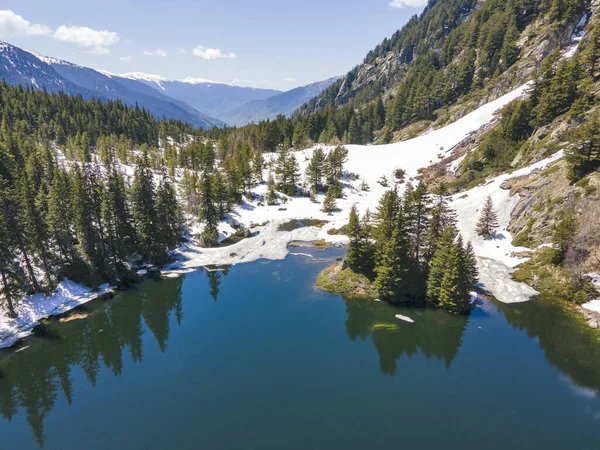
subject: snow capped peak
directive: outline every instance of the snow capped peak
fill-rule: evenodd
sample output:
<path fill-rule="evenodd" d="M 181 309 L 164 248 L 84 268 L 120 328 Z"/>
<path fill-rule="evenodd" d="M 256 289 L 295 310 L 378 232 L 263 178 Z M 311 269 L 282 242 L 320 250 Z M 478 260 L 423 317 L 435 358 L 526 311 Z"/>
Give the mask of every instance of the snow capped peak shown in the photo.
<path fill-rule="evenodd" d="M 154 82 L 159 82 L 170 81 L 167 78 L 159 75 L 142 73 L 143 72 L 130 72 L 119 75 L 122 77 L 132 79 L 149 81 Z"/>
<path fill-rule="evenodd" d="M 187 77 L 179 81 L 184 83 L 193 84 L 221 84 L 233 86 L 230 84 L 226 83 L 207 79 L 199 77 Z"/>
<path fill-rule="evenodd" d="M 99 69 L 93 69 L 100 73 L 110 78 L 113 78 L 111 77 L 116 76 L 115 74 L 108 71 L 103 70 Z"/>
<path fill-rule="evenodd" d="M 1 42 L 0 40 L 0 52 L 2 52 L 10 48 L 10 45 L 4 42 Z"/>
<path fill-rule="evenodd" d="M 159 86 L 163 90 L 165 90 L 161 82 L 172 81 L 168 79 L 159 75 L 149 74 L 144 73 L 140 72 L 129 72 L 131 73 L 120 74 L 121 77 L 139 81 L 144 81 L 148 83 L 153 83 Z"/>
<path fill-rule="evenodd" d="M 225 83 L 225 82 L 216 81 L 200 77 L 188 77 L 178 80 L 171 79 L 158 75 L 150 74 L 139 72 L 131 72 L 117 75 L 121 77 L 158 85 L 163 91 L 165 89 L 162 83 L 167 82 L 178 82 L 195 85 L 204 84 L 209 85 L 216 84 L 234 86 L 234 84 Z"/>
<path fill-rule="evenodd" d="M 62 65 L 74 67 L 80 67 L 75 64 L 62 60 L 52 57 L 48 57 L 40 54 L 36 52 L 24 49 L 23 50 L 25 51 L 36 57 L 38 59 L 44 63 L 51 65 L 53 64 L 58 65 Z"/>

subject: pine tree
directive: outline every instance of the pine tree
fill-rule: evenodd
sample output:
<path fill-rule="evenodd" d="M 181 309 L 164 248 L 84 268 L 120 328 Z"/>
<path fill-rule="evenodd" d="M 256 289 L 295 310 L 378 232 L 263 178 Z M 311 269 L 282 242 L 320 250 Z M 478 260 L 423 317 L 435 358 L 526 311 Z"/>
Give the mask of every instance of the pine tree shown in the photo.
<path fill-rule="evenodd" d="M 108 171 L 106 176 L 105 191 L 102 197 L 102 220 L 106 229 L 106 233 L 111 255 L 118 260 L 123 260 L 135 249 L 135 232 L 132 224 L 133 220 L 131 213 L 124 179 L 121 173 L 114 167 Z"/>
<path fill-rule="evenodd" d="M 161 176 L 161 180 L 158 187 L 156 204 L 159 233 L 157 239 L 165 246 L 169 249 L 175 248 L 179 243 L 183 229 L 183 216 L 176 196 L 176 192 L 172 182 L 163 170 Z"/>
<path fill-rule="evenodd" d="M 13 318 L 17 316 L 14 304 L 14 293 L 16 286 L 17 258 L 15 245 L 11 238 L 12 233 L 10 228 L 12 224 L 7 216 L 11 211 L 6 208 L 7 204 L 6 200 L 10 194 L 8 187 L 8 183 L 0 175 L 0 280 L 2 283 L 2 288 L 0 291 L 6 301 L 9 317 Z"/>
<path fill-rule="evenodd" d="M 427 281 L 427 290 L 426 295 L 428 300 L 431 304 L 438 305 L 441 285 L 449 264 L 450 254 L 453 245 L 457 235 L 457 230 L 453 227 L 449 227 L 443 230 L 441 235 L 437 240 L 434 255 L 432 259 Z"/>
<path fill-rule="evenodd" d="M 288 159 L 285 168 L 285 173 L 286 183 L 282 191 L 287 195 L 294 195 L 296 190 L 296 186 L 298 182 L 300 175 L 299 170 L 299 166 L 296 158 L 294 154 L 291 154 Z"/>
<path fill-rule="evenodd" d="M 71 200 L 74 228 L 79 244 L 82 253 L 97 275 L 103 277 L 108 275 L 105 266 L 106 259 L 104 254 L 102 240 L 98 225 L 95 220 L 95 216 L 94 211 L 96 208 L 89 184 L 89 177 L 86 168 L 83 172 L 78 165 L 75 165 L 71 174 L 72 176 L 70 184 L 71 188 Z"/>
<path fill-rule="evenodd" d="M 359 271 L 361 266 L 362 254 L 362 232 L 360 218 L 357 212 L 355 205 L 353 205 L 349 215 L 349 222 L 347 226 L 347 234 L 349 238 L 349 242 L 345 261 L 348 267 L 355 271 Z"/>
<path fill-rule="evenodd" d="M 552 240 L 554 247 L 554 262 L 558 264 L 562 263 L 575 238 L 579 225 L 579 223 L 575 211 L 570 208 L 562 213 L 562 218 L 555 224 Z"/>
<path fill-rule="evenodd" d="M 139 159 L 136 167 L 131 192 L 131 200 L 137 238 L 140 253 L 143 258 L 154 263 L 163 263 L 167 260 L 166 248 L 160 243 L 156 239 L 159 233 L 159 224 L 158 215 L 156 209 L 156 197 L 152 173 L 149 166 L 148 154 L 144 151 L 142 155 Z"/>
<path fill-rule="evenodd" d="M 267 187 L 267 196 L 266 200 L 268 205 L 272 205 L 276 204 L 277 200 L 277 195 L 275 191 L 275 181 L 273 176 L 271 172 L 269 175 Z"/>
<path fill-rule="evenodd" d="M 48 194 L 48 209 L 47 222 L 50 235 L 57 247 L 62 258 L 65 263 L 69 263 L 74 259 L 73 236 L 71 229 L 72 218 L 70 201 L 69 182 L 68 176 L 64 170 L 57 170 L 50 186 Z"/>
<path fill-rule="evenodd" d="M 325 197 L 321 211 L 328 213 L 329 213 L 333 212 L 336 208 L 336 200 L 335 193 L 334 189 L 330 187 L 327 192 Z"/>
<path fill-rule="evenodd" d="M 285 194 L 291 196 L 295 194 L 296 184 L 299 178 L 299 168 L 298 163 L 294 154 L 288 150 L 284 149 L 281 149 L 278 154 L 278 158 L 276 162 L 276 168 L 275 172 L 278 178 L 278 188 Z"/>
<path fill-rule="evenodd" d="M 600 114 L 597 113 L 587 118 L 581 125 L 572 130 L 569 136 L 569 144 L 566 151 L 567 160 L 571 165 L 569 173 L 569 179 L 574 182 L 579 180 L 592 171 L 600 167 Z"/>
<path fill-rule="evenodd" d="M 449 200 L 448 191 L 446 185 L 442 183 L 438 187 L 435 193 L 436 199 L 434 204 L 430 211 L 430 217 L 427 229 L 423 254 L 424 264 L 424 268 L 426 273 L 432 265 L 432 261 L 439 244 L 440 240 L 444 231 L 449 228 L 455 228 L 456 220 L 455 214 L 449 206 Z"/>
<path fill-rule="evenodd" d="M 451 248 L 445 272 L 439 290 L 439 306 L 456 314 L 465 314 L 471 309 L 470 298 L 470 291 L 472 284 L 470 284 L 469 268 L 467 266 L 465 251 L 462 240 L 459 235 L 458 241 Z"/>
<path fill-rule="evenodd" d="M 400 199 L 396 190 L 395 189 L 386 191 L 380 200 L 379 204 L 374 216 L 375 228 L 373 233 L 378 247 L 387 240 L 390 239 L 397 222 L 397 218 L 400 210 Z"/>
<path fill-rule="evenodd" d="M 375 269 L 376 277 L 373 285 L 384 299 L 396 303 L 402 304 L 413 303 L 421 297 L 424 286 L 420 273 L 416 263 L 410 254 L 410 241 L 406 233 L 401 215 L 397 225 L 393 230 L 391 238 L 385 241 L 380 249 L 379 256 Z"/>
<path fill-rule="evenodd" d="M 465 249 L 465 255 L 466 269 L 468 276 L 470 286 L 476 285 L 480 281 L 478 280 L 479 274 L 477 264 L 477 260 L 474 251 L 473 246 L 469 240 Z"/>
<path fill-rule="evenodd" d="M 407 220 L 409 225 L 408 230 L 412 243 L 412 253 L 415 260 L 421 262 L 426 237 L 428 229 L 429 215 L 431 207 L 431 202 L 428 195 L 426 185 L 421 181 L 415 189 L 406 190 L 405 199 L 404 213 L 407 217 Z"/>
<path fill-rule="evenodd" d="M 262 152 L 256 150 L 252 159 L 252 168 L 253 178 L 256 183 L 263 183 L 263 171 L 265 167 L 265 161 Z"/>
<path fill-rule="evenodd" d="M 375 256 L 375 247 L 373 242 L 371 218 L 371 214 L 369 209 L 367 209 L 361 221 L 360 226 L 360 272 L 370 276 L 374 270 L 375 262 L 374 258 Z"/>
<path fill-rule="evenodd" d="M 476 228 L 477 234 L 485 238 L 488 238 L 494 235 L 498 227 L 498 222 L 497 215 L 495 211 L 491 196 L 488 196 L 481 215 Z"/>
<path fill-rule="evenodd" d="M 382 97 L 380 94 L 377 98 L 374 110 L 373 124 L 374 130 L 380 130 L 383 126 L 385 122 L 385 110 Z"/>
<path fill-rule="evenodd" d="M 214 196 L 212 188 L 212 183 L 211 176 L 207 173 L 203 171 L 200 181 L 201 197 L 200 220 L 204 222 L 204 229 L 201 235 L 203 246 L 208 247 L 212 247 L 218 243 L 218 232 L 217 228 L 218 220 L 218 213 L 214 203 Z"/>
<path fill-rule="evenodd" d="M 213 189 L 215 198 L 215 202 L 217 209 L 219 218 L 224 219 L 226 213 L 230 212 L 232 205 L 232 199 L 228 187 L 220 170 L 216 170 L 213 174 Z"/>
<path fill-rule="evenodd" d="M 35 187 L 28 176 L 22 176 L 18 187 L 21 225 L 25 243 L 30 253 L 38 255 L 41 261 L 46 277 L 50 280 L 53 275 L 50 268 L 47 244 L 48 236 L 48 232 L 45 219 L 36 201 L 35 194 Z"/>
<path fill-rule="evenodd" d="M 312 157 L 308 165 L 306 170 L 306 174 L 307 180 L 311 188 L 314 192 L 318 192 L 322 189 L 324 173 L 325 169 L 325 154 L 322 148 L 318 147 L 318 148 L 314 150 Z"/>

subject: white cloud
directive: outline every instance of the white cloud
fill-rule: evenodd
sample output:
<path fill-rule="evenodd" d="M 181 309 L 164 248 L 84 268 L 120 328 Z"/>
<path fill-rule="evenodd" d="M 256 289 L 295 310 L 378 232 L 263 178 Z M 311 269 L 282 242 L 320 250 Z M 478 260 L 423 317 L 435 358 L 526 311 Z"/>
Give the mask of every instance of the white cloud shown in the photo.
<path fill-rule="evenodd" d="M 111 31 L 101 30 L 96 30 L 85 26 L 61 25 L 53 32 L 51 28 L 40 24 L 33 24 L 10 10 L 0 10 L 0 37 L 4 38 L 8 37 L 27 36 L 48 36 L 60 41 L 78 44 L 78 45 L 89 48 L 85 53 L 96 54 L 107 54 L 111 52 L 107 47 L 115 44 L 120 41 L 117 33 Z"/>
<path fill-rule="evenodd" d="M 86 53 L 90 54 L 103 55 L 110 54 L 110 50 L 104 47 L 98 46 L 97 47 L 93 47 L 93 48 L 85 52 Z"/>
<path fill-rule="evenodd" d="M 285 78 L 284 81 L 288 83 L 292 83 L 296 81 L 298 81 L 294 78 Z"/>
<path fill-rule="evenodd" d="M 391 0 L 389 4 L 390 8 L 399 8 L 410 7 L 414 8 L 423 7 L 427 5 L 428 4 L 428 0 Z"/>
<path fill-rule="evenodd" d="M 0 37 L 4 38 L 24 36 L 33 36 L 48 35 L 51 33 L 51 29 L 45 25 L 37 24 L 33 24 L 23 18 L 10 10 L 0 10 Z"/>
<path fill-rule="evenodd" d="M 165 57 L 169 54 L 163 50 L 159 48 L 157 50 L 153 51 L 149 51 L 147 50 L 143 51 L 143 55 L 148 56 L 152 56 Z"/>
<path fill-rule="evenodd" d="M 53 34 L 54 38 L 61 41 L 73 43 L 86 47 L 93 47 L 86 53 L 99 54 L 107 54 L 111 51 L 105 47 L 116 44 L 119 40 L 118 34 L 114 32 L 103 30 L 97 30 L 84 26 L 60 25 Z"/>
<path fill-rule="evenodd" d="M 232 59 L 237 57 L 236 53 L 224 53 L 219 49 L 209 48 L 199 45 L 193 51 L 193 55 L 194 55 L 206 60 L 227 59 Z"/>
<path fill-rule="evenodd" d="M 179 48 L 175 48 L 177 49 L 175 50 L 177 54 L 185 54 L 186 52 L 186 50 L 180 47 L 177 47 Z"/>
<path fill-rule="evenodd" d="M 129 62 L 131 61 L 133 57 L 130 55 L 128 56 L 120 57 L 119 59 L 124 62 Z"/>

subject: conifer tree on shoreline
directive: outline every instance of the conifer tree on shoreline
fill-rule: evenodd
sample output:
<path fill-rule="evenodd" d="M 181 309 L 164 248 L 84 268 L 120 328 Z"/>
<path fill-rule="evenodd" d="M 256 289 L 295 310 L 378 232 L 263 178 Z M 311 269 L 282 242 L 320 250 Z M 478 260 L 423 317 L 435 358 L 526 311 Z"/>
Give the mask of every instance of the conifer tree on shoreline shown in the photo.
<path fill-rule="evenodd" d="M 427 186 L 420 185 L 415 189 L 409 186 L 403 196 L 399 196 L 395 189 L 388 190 L 382 197 L 375 215 L 374 233 L 370 233 L 370 213 L 361 220 L 355 207 L 351 209 L 346 233 L 350 239 L 345 264 L 350 269 L 371 279 L 381 298 L 393 303 L 407 305 L 426 305 L 442 308 L 457 314 L 465 314 L 471 310 L 470 292 L 478 277 L 476 261 L 471 243 L 464 244 L 455 226 L 454 212 L 446 205 L 445 190 L 441 190 L 435 206 L 431 209 L 427 206 L 429 201 L 422 198 Z M 430 260 L 416 249 L 422 247 L 434 253 Z"/>

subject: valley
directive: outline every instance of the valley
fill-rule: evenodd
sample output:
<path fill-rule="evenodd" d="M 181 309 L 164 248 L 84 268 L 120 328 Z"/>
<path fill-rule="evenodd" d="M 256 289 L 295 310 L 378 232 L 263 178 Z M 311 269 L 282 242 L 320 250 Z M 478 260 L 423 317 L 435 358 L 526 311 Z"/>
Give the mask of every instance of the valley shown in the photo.
<path fill-rule="evenodd" d="M 598 440 L 600 369 L 598 365 L 600 309 L 600 3 L 596 0 L 431 0 L 345 74 L 303 85 L 290 76 L 276 86 L 268 80 L 221 82 L 197 76 L 168 77 L 143 71 L 106 71 L 52 58 L 0 40 L 0 435 L 9 448 L 78 448 L 77 440 L 87 440 L 90 448 L 191 448 L 200 444 L 214 448 L 365 448 L 402 442 L 414 448 L 586 448 Z M 143 50 L 144 62 L 122 56 L 122 66 L 149 68 L 176 61 L 248 67 L 237 53 L 199 45 L 193 49 Z M 0 39 L 22 38 L 22 22 L 0 9 Z M 92 47 L 91 53 L 109 55 L 113 45 L 135 46 L 109 36 L 106 46 Z M 58 30 L 30 27 L 34 36 L 59 40 Z M 394 0 L 388 10 L 410 8 Z"/>

